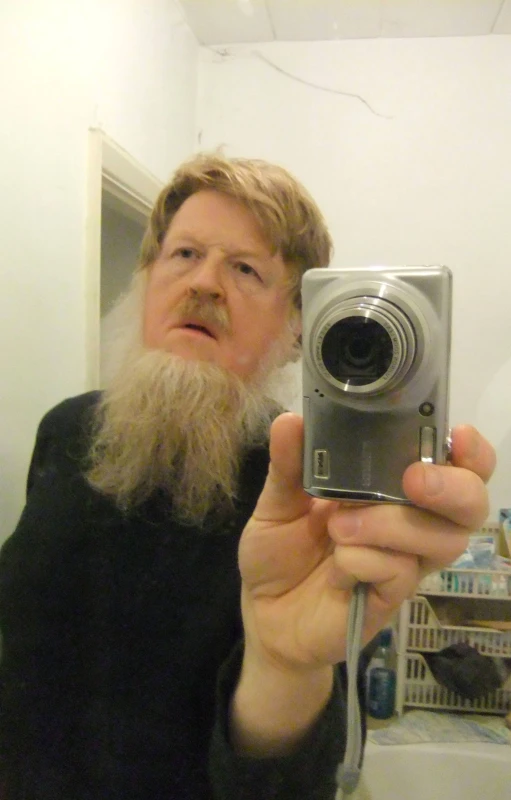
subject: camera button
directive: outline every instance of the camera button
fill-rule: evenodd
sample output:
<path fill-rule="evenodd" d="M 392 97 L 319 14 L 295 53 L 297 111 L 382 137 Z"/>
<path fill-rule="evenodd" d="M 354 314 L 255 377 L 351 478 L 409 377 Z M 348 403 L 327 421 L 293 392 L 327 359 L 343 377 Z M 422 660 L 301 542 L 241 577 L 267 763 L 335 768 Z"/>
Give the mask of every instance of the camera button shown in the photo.
<path fill-rule="evenodd" d="M 327 479 L 330 477 L 330 458 L 329 451 L 325 449 L 314 449 L 314 478 Z"/>
<path fill-rule="evenodd" d="M 436 428 L 427 426 L 425 426 L 420 428 L 420 460 L 425 463 L 435 463 L 436 432 Z"/>

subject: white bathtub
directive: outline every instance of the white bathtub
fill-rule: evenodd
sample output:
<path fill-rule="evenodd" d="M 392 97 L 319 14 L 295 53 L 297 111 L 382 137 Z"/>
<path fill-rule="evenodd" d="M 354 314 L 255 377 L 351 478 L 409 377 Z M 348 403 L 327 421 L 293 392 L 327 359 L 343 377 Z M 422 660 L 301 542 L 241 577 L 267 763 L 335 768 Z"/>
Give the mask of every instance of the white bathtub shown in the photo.
<path fill-rule="evenodd" d="M 511 746 L 487 743 L 380 745 L 368 742 L 366 746 L 364 765 L 360 786 L 352 797 L 357 800 L 511 800 Z"/>

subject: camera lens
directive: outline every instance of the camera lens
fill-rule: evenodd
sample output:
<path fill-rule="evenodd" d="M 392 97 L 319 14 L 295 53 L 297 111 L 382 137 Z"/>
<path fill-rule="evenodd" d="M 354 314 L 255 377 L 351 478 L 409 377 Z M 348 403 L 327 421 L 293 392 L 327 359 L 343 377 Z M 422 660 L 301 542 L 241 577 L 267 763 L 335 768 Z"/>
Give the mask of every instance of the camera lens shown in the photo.
<path fill-rule="evenodd" d="M 387 373 L 392 362 L 394 351 L 392 340 L 385 327 L 375 320 L 364 316 L 348 316 L 338 321 L 329 328 L 324 337 L 321 352 L 324 365 L 333 378 L 347 386 L 364 386 L 375 383 Z"/>

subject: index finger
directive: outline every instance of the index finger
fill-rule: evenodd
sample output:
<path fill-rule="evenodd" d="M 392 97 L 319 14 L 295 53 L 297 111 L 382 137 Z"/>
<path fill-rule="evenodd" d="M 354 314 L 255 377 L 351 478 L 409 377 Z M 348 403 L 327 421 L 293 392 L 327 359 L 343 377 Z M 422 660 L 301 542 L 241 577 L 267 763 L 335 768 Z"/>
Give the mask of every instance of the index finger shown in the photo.
<path fill-rule="evenodd" d="M 489 510 L 488 494 L 483 483 L 491 477 L 495 464 L 495 454 L 490 444 L 471 426 L 464 425 L 453 430 L 452 443 L 452 466 L 432 465 L 414 462 L 406 471 L 403 477 L 403 488 L 408 498 L 416 505 L 448 519 L 468 529 L 477 530 L 487 517 Z"/>
<path fill-rule="evenodd" d="M 470 470 L 480 477 L 484 482 L 488 482 L 492 475 L 496 464 L 496 457 L 495 450 L 487 440 L 471 425 L 460 425 L 452 430 L 452 450 L 451 457 L 453 465 Z"/>

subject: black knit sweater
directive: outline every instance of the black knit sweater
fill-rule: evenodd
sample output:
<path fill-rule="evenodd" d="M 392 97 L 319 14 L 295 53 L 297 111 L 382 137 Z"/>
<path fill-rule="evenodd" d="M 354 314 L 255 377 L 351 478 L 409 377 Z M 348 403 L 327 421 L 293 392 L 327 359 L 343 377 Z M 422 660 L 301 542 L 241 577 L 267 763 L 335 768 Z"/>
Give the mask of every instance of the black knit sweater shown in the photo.
<path fill-rule="evenodd" d="M 257 759 L 237 756 L 229 746 L 227 721 L 229 700 L 237 681 L 243 650 L 237 553 L 239 538 L 264 483 L 268 464 L 267 448 L 251 451 L 242 469 L 242 493 L 234 516 L 219 528 L 212 523 L 199 530 L 179 525 L 171 517 L 168 497 L 156 495 L 129 515 L 121 513 L 111 501 L 91 489 L 82 475 L 97 392 L 64 401 L 44 417 L 40 426 L 29 474 L 27 503 L 16 530 L 0 553 L 0 624 L 3 642 L 0 669 L 0 800 L 314 800 L 333 800 L 335 768 L 344 751 L 344 669 L 338 668 L 331 702 L 297 753 L 285 758 Z"/>

